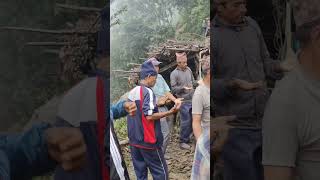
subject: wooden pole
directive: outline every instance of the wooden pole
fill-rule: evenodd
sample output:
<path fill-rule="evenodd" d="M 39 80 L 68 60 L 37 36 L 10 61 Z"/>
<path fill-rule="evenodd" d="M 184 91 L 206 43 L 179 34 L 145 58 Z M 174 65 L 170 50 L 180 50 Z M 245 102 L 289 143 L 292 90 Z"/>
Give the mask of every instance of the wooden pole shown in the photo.
<path fill-rule="evenodd" d="M 83 7 L 71 5 L 65 4 L 56 3 L 56 7 L 61 8 L 74 10 L 83 11 L 89 11 L 96 12 L 100 12 L 101 10 L 100 8 L 88 7 Z"/>
<path fill-rule="evenodd" d="M 24 45 L 29 46 L 64 46 L 70 44 L 66 42 L 29 42 Z"/>

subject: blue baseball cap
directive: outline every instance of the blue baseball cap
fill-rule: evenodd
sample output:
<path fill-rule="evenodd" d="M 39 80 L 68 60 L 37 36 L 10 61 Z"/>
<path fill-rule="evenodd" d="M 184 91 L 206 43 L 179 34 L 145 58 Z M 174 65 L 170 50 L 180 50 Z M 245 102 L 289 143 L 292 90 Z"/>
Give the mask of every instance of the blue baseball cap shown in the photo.
<path fill-rule="evenodd" d="M 144 79 L 149 76 L 157 76 L 157 73 L 152 62 L 153 61 L 146 61 L 141 65 L 140 74 L 140 79 Z"/>

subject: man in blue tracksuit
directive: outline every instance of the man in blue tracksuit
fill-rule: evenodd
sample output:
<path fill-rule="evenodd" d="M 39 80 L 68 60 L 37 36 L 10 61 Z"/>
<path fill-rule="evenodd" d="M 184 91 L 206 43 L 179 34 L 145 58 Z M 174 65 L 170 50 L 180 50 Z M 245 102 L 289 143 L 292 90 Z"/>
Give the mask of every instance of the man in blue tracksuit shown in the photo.
<path fill-rule="evenodd" d="M 167 165 L 164 157 L 162 149 L 163 138 L 159 119 L 165 117 L 177 112 L 180 107 L 176 106 L 166 112 L 158 112 L 158 108 L 156 104 L 156 97 L 151 88 L 156 84 L 157 73 L 151 61 L 146 61 L 141 65 L 140 80 L 140 85 L 130 91 L 128 97 L 129 100 L 136 103 L 137 111 L 134 116 L 127 116 L 129 142 L 131 149 L 131 153 L 134 169 L 138 180 L 147 180 L 148 170 L 149 168 L 154 180 L 168 180 L 168 175 Z"/>

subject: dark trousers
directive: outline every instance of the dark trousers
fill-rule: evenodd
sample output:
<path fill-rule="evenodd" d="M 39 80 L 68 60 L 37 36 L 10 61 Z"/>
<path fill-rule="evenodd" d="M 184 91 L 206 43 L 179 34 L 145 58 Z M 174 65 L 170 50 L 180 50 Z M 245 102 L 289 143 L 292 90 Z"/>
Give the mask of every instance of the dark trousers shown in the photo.
<path fill-rule="evenodd" d="M 10 180 L 10 170 L 9 165 L 10 167 L 9 161 L 7 157 L 6 153 L 1 150 L 0 151 L 0 180 Z"/>
<path fill-rule="evenodd" d="M 167 166 L 163 153 L 161 149 L 157 149 L 153 150 L 139 148 L 132 146 L 131 147 L 131 154 L 134 168 L 137 178 L 137 180 L 147 180 L 148 178 L 148 168 L 152 174 L 153 180 L 168 180 L 168 170 Z"/>
<path fill-rule="evenodd" d="M 191 135 L 193 130 L 192 129 L 192 104 L 191 102 L 182 103 L 182 104 L 180 108 L 180 142 L 183 143 L 188 143 L 190 140 L 190 135 Z"/>
<path fill-rule="evenodd" d="M 263 180 L 263 167 L 261 163 L 262 159 L 262 137 L 260 129 L 239 129 L 235 128 L 230 130 L 229 133 L 228 139 L 223 149 L 222 156 L 224 162 L 224 166 L 223 171 L 224 180 Z"/>

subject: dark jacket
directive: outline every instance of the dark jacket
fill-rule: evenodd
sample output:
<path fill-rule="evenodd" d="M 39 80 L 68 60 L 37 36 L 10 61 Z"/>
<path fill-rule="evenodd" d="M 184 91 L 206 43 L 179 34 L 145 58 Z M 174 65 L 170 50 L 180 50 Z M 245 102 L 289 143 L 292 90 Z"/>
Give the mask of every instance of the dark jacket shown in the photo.
<path fill-rule="evenodd" d="M 154 113 L 158 113 L 158 109 L 156 103 L 156 97 L 151 89 L 143 85 L 137 86 L 129 92 L 128 99 L 133 102 L 135 102 L 137 107 L 137 111 L 134 116 L 127 116 L 129 142 L 131 146 L 135 146 L 139 148 L 145 148 L 158 149 L 162 146 L 163 138 L 160 125 L 160 121 L 150 121 L 146 119 L 146 116 L 150 116 Z"/>
<path fill-rule="evenodd" d="M 215 116 L 235 115 L 238 117 L 236 123 L 242 126 L 249 126 L 260 127 L 265 105 L 269 97 L 269 93 L 266 85 L 261 89 L 250 91 L 243 91 L 241 90 L 233 91 L 227 88 L 226 82 L 234 78 L 245 80 L 251 82 L 266 81 L 268 78 L 273 79 L 280 79 L 283 74 L 275 72 L 275 66 L 280 62 L 270 58 L 262 33 L 257 23 L 249 17 L 246 17 L 243 23 L 239 25 L 230 25 L 222 23 L 217 16 L 215 17 L 212 24 L 212 29 L 211 42 L 213 57 L 212 61 L 213 75 L 213 100 L 216 106 L 215 111 Z"/>

